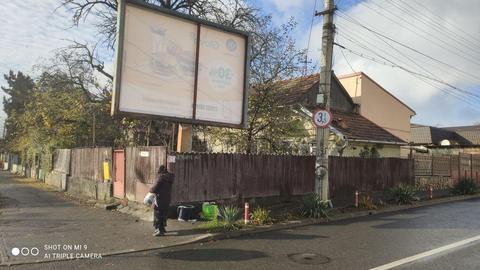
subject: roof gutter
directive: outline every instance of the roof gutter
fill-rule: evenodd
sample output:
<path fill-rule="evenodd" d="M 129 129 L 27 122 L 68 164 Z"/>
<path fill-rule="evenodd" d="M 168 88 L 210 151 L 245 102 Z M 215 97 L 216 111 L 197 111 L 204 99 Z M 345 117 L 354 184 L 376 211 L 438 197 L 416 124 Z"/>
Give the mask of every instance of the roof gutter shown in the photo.
<path fill-rule="evenodd" d="M 404 142 L 400 142 L 384 141 L 370 140 L 352 139 L 348 139 L 351 141 L 358 142 L 369 143 L 382 144 L 399 145 L 408 145 L 408 144 Z"/>

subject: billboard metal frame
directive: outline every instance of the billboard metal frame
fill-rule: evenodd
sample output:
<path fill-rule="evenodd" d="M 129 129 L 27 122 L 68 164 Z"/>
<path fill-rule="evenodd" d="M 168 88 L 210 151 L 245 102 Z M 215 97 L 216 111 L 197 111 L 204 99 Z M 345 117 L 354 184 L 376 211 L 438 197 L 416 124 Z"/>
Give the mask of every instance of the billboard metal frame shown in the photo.
<path fill-rule="evenodd" d="M 165 120 L 175 122 L 191 124 L 197 124 L 226 127 L 235 128 L 247 128 L 247 122 L 248 99 L 249 83 L 249 75 L 250 47 L 251 37 L 248 32 L 243 31 L 215 23 L 192 16 L 168 9 L 143 2 L 139 0 L 119 0 L 117 11 L 117 32 L 115 62 L 115 73 L 112 96 L 112 103 L 111 114 L 115 117 L 129 117 L 152 120 L 152 119 Z M 124 45 L 125 18 L 126 8 L 127 4 L 166 15 L 180 18 L 195 23 L 197 27 L 197 39 L 196 46 L 195 73 L 193 105 L 193 111 L 192 118 L 187 118 L 164 116 L 131 112 L 122 112 L 119 108 L 121 85 L 121 80 L 123 63 Z M 197 86 L 198 84 L 198 68 L 200 44 L 200 30 L 202 25 L 226 32 L 236 34 L 245 38 L 245 53 L 244 74 L 242 119 L 240 124 L 225 123 L 221 122 L 201 120 L 196 119 Z"/>

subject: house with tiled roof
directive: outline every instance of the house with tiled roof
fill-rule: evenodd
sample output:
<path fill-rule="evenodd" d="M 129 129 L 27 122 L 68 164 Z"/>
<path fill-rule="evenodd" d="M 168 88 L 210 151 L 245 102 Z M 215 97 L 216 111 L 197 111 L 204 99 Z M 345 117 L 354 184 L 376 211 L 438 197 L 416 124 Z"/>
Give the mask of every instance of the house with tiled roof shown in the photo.
<path fill-rule="evenodd" d="M 420 146 L 424 148 L 429 152 L 443 154 L 456 154 L 461 153 L 476 154 L 480 154 L 480 125 L 448 127 L 435 127 L 416 124 L 411 124 L 411 133 L 412 143 L 418 150 Z"/>
<path fill-rule="evenodd" d="M 359 156 L 361 152 L 367 149 L 375 148 L 382 157 L 400 157 L 400 147 L 408 145 L 406 141 L 372 121 L 366 117 L 360 114 L 361 106 L 357 105 L 348 92 L 335 75 L 332 75 L 331 100 L 330 104 L 333 117 L 331 137 L 332 145 L 332 154 L 336 154 L 346 156 Z M 286 105 L 300 104 L 305 107 L 308 111 L 312 112 L 317 106 L 313 103 L 318 92 L 319 82 L 319 73 L 308 76 L 278 82 L 275 89 L 280 93 L 279 103 Z M 313 126 L 309 118 L 306 118 L 305 124 L 307 129 L 314 130 Z M 339 141 L 334 136 L 339 136 L 344 138 L 346 142 L 345 144 L 332 143 Z"/>

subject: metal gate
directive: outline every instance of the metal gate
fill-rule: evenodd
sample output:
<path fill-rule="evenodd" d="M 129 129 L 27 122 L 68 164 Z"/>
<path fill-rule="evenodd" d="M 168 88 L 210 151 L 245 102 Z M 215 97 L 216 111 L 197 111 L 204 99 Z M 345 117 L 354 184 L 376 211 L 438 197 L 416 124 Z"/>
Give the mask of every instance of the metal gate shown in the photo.
<path fill-rule="evenodd" d="M 125 151 L 122 149 L 118 150 L 114 150 L 114 172 L 113 193 L 114 197 L 120 198 L 124 198 L 125 196 Z"/>

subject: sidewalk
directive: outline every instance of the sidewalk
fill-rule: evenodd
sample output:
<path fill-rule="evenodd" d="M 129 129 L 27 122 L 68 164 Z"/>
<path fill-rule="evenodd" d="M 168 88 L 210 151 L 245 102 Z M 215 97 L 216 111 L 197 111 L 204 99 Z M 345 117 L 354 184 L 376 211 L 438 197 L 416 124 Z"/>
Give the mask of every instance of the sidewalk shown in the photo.
<path fill-rule="evenodd" d="M 107 211 L 103 209 L 95 208 L 91 205 L 68 199 L 63 192 L 55 192 L 44 184 L 23 178 L 18 178 L 7 172 L 0 172 L 0 253 L 1 265 L 24 262 L 47 261 L 67 256 L 71 253 L 97 253 L 103 256 L 130 251 L 135 251 L 158 248 L 193 242 L 209 236 L 210 235 L 196 229 L 196 224 L 169 220 L 167 228 L 168 232 L 164 237 L 152 237 L 153 228 L 152 223 L 117 211 Z M 39 254 L 35 256 L 29 255 L 25 256 L 19 255 L 13 256 L 11 251 L 14 247 L 21 249 L 26 246 L 30 251 L 34 248 L 38 248 Z M 50 258 L 45 258 L 45 254 L 50 254 Z M 79 244 L 76 251 L 72 249 Z M 58 257 L 52 253 L 59 253 Z M 23 249 L 25 254 L 27 249 Z M 63 253 L 68 255 L 59 255 Z"/>

